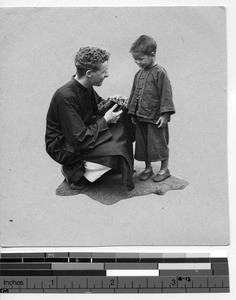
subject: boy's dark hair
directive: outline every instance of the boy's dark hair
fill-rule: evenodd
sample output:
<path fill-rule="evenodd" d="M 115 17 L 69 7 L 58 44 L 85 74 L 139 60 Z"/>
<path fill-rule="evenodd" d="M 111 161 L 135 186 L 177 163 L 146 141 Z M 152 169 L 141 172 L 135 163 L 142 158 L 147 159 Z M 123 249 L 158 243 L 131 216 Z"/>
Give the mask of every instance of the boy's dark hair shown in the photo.
<path fill-rule="evenodd" d="M 99 48 L 86 46 L 88 47 L 81 47 L 77 53 L 74 60 L 78 76 L 81 77 L 85 75 L 87 71 L 87 70 L 96 71 L 99 69 L 99 64 L 104 62 L 108 60 L 110 55 L 108 51 Z"/>
<path fill-rule="evenodd" d="M 141 35 L 132 45 L 129 52 L 134 53 L 139 52 L 146 55 L 150 55 L 152 52 L 156 53 L 156 50 L 157 46 L 156 42 L 151 36 L 145 35 Z"/>

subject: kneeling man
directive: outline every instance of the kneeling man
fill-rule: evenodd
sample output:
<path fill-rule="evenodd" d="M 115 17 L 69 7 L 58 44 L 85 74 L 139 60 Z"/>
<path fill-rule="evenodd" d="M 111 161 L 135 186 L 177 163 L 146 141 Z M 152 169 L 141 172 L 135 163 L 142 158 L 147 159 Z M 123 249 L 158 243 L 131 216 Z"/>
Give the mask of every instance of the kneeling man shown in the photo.
<path fill-rule="evenodd" d="M 47 153 L 57 162 L 62 165 L 62 172 L 70 188 L 75 189 L 82 189 L 89 182 L 93 182 L 111 169 L 121 171 L 123 183 L 129 191 L 134 188 L 132 179 L 133 165 L 132 136 L 132 123 L 124 110 L 115 111 L 117 107 L 116 104 L 109 109 L 98 109 L 98 104 L 105 101 L 94 90 L 93 86 L 101 86 L 104 79 L 108 77 L 108 65 L 109 53 L 105 50 L 93 47 L 81 47 L 77 53 L 75 59 L 76 73 L 71 80 L 56 91 L 51 101 L 47 115 L 45 140 Z"/>

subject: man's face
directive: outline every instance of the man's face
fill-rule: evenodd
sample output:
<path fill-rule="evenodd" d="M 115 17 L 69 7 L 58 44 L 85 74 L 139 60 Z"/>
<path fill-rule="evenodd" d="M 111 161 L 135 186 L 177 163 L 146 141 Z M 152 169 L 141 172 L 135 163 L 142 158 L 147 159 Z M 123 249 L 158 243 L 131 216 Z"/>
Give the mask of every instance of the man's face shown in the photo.
<path fill-rule="evenodd" d="M 108 61 L 103 62 L 105 63 L 100 63 L 99 68 L 97 71 L 91 71 L 90 76 L 91 74 L 90 81 L 91 85 L 94 86 L 101 86 L 103 82 L 103 80 L 109 76 L 108 71 Z"/>

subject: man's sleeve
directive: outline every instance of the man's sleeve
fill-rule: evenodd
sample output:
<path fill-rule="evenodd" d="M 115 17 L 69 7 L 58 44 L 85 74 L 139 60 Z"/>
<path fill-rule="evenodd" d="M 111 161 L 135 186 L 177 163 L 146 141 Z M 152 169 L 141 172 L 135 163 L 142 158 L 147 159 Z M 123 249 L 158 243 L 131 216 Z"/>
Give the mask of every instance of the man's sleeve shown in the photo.
<path fill-rule="evenodd" d="M 112 134 L 110 132 L 107 124 L 104 118 L 98 119 L 94 124 L 90 125 L 86 125 L 82 119 L 78 108 L 75 104 L 75 100 L 72 96 L 70 97 L 66 97 L 60 100 L 58 104 L 60 119 L 62 126 L 67 142 L 75 147 L 79 151 L 96 148 L 99 145 L 107 141 L 112 138 Z"/>

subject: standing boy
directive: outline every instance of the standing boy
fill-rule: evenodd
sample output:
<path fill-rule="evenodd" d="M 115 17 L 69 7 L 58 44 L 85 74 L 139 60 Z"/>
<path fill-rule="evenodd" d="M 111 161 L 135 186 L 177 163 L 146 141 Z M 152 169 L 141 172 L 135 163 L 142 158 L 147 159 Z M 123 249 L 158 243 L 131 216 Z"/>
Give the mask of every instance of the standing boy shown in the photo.
<path fill-rule="evenodd" d="M 158 173 L 153 177 L 153 181 L 157 182 L 162 181 L 171 176 L 168 168 L 169 154 L 169 150 L 168 146 L 169 140 L 168 123 L 170 120 L 170 115 L 175 113 L 172 97 L 172 91 L 170 82 L 167 73 L 164 68 L 156 63 L 156 42 L 152 37 L 145 35 L 141 35 L 132 45 L 130 51 L 134 60 L 141 69 L 135 75 L 132 89 L 128 105 L 128 113 L 132 115 L 132 118 L 136 125 L 136 135 L 135 158 L 136 160 L 145 162 L 145 170 L 140 174 L 139 179 L 143 181 L 148 180 L 153 174 L 151 162 L 161 161 L 161 167 Z"/>

